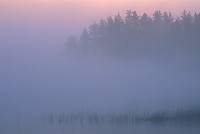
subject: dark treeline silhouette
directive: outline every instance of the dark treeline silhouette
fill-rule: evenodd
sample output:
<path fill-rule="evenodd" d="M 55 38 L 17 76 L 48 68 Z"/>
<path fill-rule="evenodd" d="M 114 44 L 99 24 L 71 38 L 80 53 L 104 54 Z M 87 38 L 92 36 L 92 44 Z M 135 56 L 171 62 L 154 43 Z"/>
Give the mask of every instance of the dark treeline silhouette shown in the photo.
<path fill-rule="evenodd" d="M 156 11 L 153 13 L 153 17 L 149 17 L 145 12 L 142 16 L 138 16 L 136 11 L 127 10 L 124 20 L 119 13 L 113 17 L 109 17 L 105 20 L 101 19 L 99 23 L 95 22 L 86 29 L 84 29 L 80 37 L 70 36 L 67 41 L 66 46 L 68 56 L 76 56 L 80 57 L 96 55 L 106 55 L 129 58 L 148 55 L 160 55 L 168 54 L 173 55 L 179 53 L 194 53 L 198 54 L 200 46 L 200 13 L 198 14 L 191 15 L 191 13 L 184 10 L 178 18 L 174 18 L 171 13 Z"/>

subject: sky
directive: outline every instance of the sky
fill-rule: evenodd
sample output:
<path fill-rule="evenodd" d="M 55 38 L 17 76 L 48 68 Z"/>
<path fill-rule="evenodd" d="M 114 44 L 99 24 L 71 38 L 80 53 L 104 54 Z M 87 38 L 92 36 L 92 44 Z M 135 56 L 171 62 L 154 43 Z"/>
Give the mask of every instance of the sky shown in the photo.
<path fill-rule="evenodd" d="M 66 35 L 70 33 L 75 34 L 79 34 L 82 29 L 90 24 L 94 21 L 99 21 L 100 17 L 106 19 L 109 15 L 113 16 L 119 12 L 124 16 L 127 9 L 136 10 L 140 15 L 145 12 L 151 16 L 155 10 L 167 11 L 171 11 L 174 16 L 179 16 L 181 12 L 185 9 L 191 11 L 192 13 L 196 12 L 200 12 L 200 1 L 198 0 L 137 0 L 78 0 L 0 0 L 0 9 L 1 23 L 3 23 L 10 26 L 15 25 L 20 26 L 25 25 L 29 25 L 37 28 L 46 27 L 46 31 L 49 27 L 53 28 L 52 27 L 66 33 Z"/>
<path fill-rule="evenodd" d="M 0 107 L 4 107 L 3 115 L 10 111 L 23 112 L 25 106 L 30 110 L 42 108 L 47 110 L 54 110 L 57 106 L 62 110 L 67 106 L 73 105 L 90 107 L 98 105 L 100 109 L 103 108 L 99 105 L 107 103 L 107 108 L 111 108 L 114 104 L 124 106 L 130 105 L 131 99 L 136 99 L 135 101 L 146 106 L 150 103 L 161 105 L 158 101 L 151 101 L 156 97 L 148 90 L 148 84 L 150 89 L 154 89 L 157 99 L 163 99 L 163 104 L 169 100 L 173 104 L 177 96 L 182 100 L 189 103 L 197 102 L 198 94 L 198 83 L 199 73 L 184 73 L 180 69 L 177 73 L 178 67 L 169 71 L 167 68 L 161 69 L 164 65 L 158 69 L 156 64 L 140 64 L 136 66 L 127 64 L 118 66 L 113 70 L 113 65 L 101 63 L 99 63 L 91 68 L 88 64 L 69 66 L 63 58 L 65 48 L 64 45 L 69 35 L 78 35 L 82 32 L 83 28 L 87 27 L 94 22 L 109 16 L 113 16 L 119 12 L 124 16 L 127 9 L 135 10 L 140 14 L 145 12 L 151 15 L 155 10 L 170 11 L 175 15 L 179 15 L 183 9 L 189 10 L 193 13 L 200 12 L 200 1 L 198 0 L 142 0 L 42 0 L 0 0 L 0 78 Z M 142 89 L 130 93 L 129 86 L 138 87 L 142 86 Z M 193 93 L 186 89 L 184 95 L 180 95 L 178 91 L 183 88 L 194 89 Z M 172 90 L 174 84 L 178 90 L 175 94 L 170 94 Z M 157 85 L 157 81 L 166 87 L 160 91 L 156 91 L 162 85 Z M 113 100 L 108 99 L 114 92 Z M 128 80 L 136 80 L 136 85 Z M 124 82 L 127 90 L 123 91 Z M 106 89 L 110 92 L 105 97 Z M 82 90 L 81 86 L 89 89 L 87 90 Z M 153 81 L 150 76 L 157 78 Z M 146 98 L 147 103 L 142 101 Z M 106 100 L 101 100 L 103 96 Z M 69 102 L 65 102 L 67 97 Z M 73 100 L 79 98 L 77 102 Z M 125 100 L 120 103 L 119 100 Z M 107 82 L 112 79 L 111 83 Z M 147 71 L 145 67 L 149 67 Z M 143 92 L 147 93 L 143 96 Z M 135 94 L 136 98 L 132 98 Z M 133 67 L 136 70 L 132 71 Z M 145 81 L 147 85 L 144 85 Z M 79 95 L 76 93 L 82 93 Z"/>

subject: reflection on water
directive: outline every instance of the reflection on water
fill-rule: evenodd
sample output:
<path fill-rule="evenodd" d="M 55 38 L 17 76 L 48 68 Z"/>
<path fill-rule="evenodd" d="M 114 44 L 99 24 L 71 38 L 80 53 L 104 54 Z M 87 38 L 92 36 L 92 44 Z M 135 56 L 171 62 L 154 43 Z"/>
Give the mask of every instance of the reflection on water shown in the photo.
<path fill-rule="evenodd" d="M 117 124 L 98 122 L 88 124 L 79 122 L 80 123 L 59 123 L 61 124 L 54 122 L 50 123 L 46 123 L 34 120 L 30 121 L 29 123 L 21 121 L 19 127 L 20 128 L 17 128 L 17 124 L 14 123 L 10 125 L 5 125 L 0 127 L 0 133 L 3 134 L 199 134 L 200 132 L 200 125 L 180 125 L 170 124 L 160 125 L 142 124 L 144 123 L 139 124 L 135 124 L 135 125 L 127 123 L 128 124 Z"/>

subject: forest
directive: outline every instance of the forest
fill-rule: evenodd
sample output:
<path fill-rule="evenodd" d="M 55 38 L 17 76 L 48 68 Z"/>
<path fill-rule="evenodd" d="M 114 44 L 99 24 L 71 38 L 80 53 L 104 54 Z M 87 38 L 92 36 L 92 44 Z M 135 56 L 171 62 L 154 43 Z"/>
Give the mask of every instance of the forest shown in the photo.
<path fill-rule="evenodd" d="M 152 18 L 145 13 L 141 16 L 138 15 L 136 11 L 127 10 L 125 19 L 119 13 L 113 17 L 109 16 L 106 20 L 101 19 L 99 23 L 95 22 L 88 27 L 84 29 L 80 37 L 72 36 L 68 37 L 66 44 L 65 44 L 68 57 L 81 57 L 102 56 L 109 56 L 117 58 L 126 58 L 131 59 L 140 57 L 153 56 L 178 56 L 187 54 L 191 55 L 192 53 L 196 57 L 200 52 L 200 13 L 196 13 L 195 12 L 193 16 L 189 11 L 184 10 L 179 17 L 174 18 L 170 12 L 154 11 Z"/>

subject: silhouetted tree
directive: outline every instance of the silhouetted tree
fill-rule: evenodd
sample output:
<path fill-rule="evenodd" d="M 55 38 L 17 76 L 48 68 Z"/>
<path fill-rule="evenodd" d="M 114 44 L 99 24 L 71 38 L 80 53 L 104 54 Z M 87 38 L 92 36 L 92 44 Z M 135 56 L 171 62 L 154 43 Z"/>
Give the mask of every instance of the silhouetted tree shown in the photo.
<path fill-rule="evenodd" d="M 89 26 L 89 28 L 90 40 L 94 42 L 98 39 L 99 35 L 98 34 L 98 25 L 95 21 L 93 24 Z"/>
<path fill-rule="evenodd" d="M 192 25 L 193 21 L 192 23 L 193 19 L 193 18 L 190 12 L 188 12 L 185 10 L 184 10 L 181 15 L 181 21 L 182 29 L 186 31 L 187 32 L 191 31 L 193 29 L 192 27 L 193 23 Z"/>
<path fill-rule="evenodd" d="M 155 27 L 156 25 L 156 29 L 157 28 L 161 26 L 163 21 L 162 18 L 163 18 L 162 15 L 161 11 L 155 11 L 153 15 L 153 23 Z"/>
<path fill-rule="evenodd" d="M 127 10 L 126 14 L 125 23 L 128 29 L 132 29 L 133 25 L 133 16 L 132 12 L 133 14 L 132 10 Z M 126 30 L 127 30 L 127 29 L 126 28 Z"/>
<path fill-rule="evenodd" d="M 102 19 L 101 19 L 99 24 L 98 27 L 99 39 L 99 43 L 101 46 L 102 47 L 98 49 L 105 49 L 108 41 L 108 34 L 107 30 L 106 21 Z"/>
<path fill-rule="evenodd" d="M 117 32 L 122 32 L 123 30 L 124 25 L 124 21 L 119 13 L 117 14 L 119 15 L 115 15 L 114 22 L 114 27 L 116 31 L 117 29 Z"/>
<path fill-rule="evenodd" d="M 80 45 L 81 53 L 85 55 L 85 54 L 89 53 L 90 43 L 90 39 L 89 34 L 86 28 L 85 28 L 82 33 L 80 37 Z"/>
<path fill-rule="evenodd" d="M 172 15 L 170 11 L 169 14 L 166 12 L 164 12 L 163 17 L 163 21 L 164 27 L 168 29 L 169 30 L 168 28 L 170 28 L 172 23 L 173 23 L 174 17 L 173 19 Z"/>
<path fill-rule="evenodd" d="M 134 11 L 133 14 L 133 26 L 134 30 L 139 31 L 140 25 L 139 16 L 138 16 L 136 11 Z"/>
<path fill-rule="evenodd" d="M 106 29 L 107 34 L 107 38 L 106 38 L 108 42 L 106 43 L 107 45 L 107 49 L 111 50 L 113 45 L 115 41 L 115 36 L 114 21 L 113 19 L 110 15 L 107 19 L 107 24 L 106 22 L 107 31 Z"/>
<path fill-rule="evenodd" d="M 134 37 L 138 34 L 140 27 L 139 16 L 138 16 L 136 11 L 132 12 L 131 10 L 127 10 L 127 14 L 126 12 L 127 15 L 125 19 L 125 31 L 127 35 L 128 36 L 132 35 L 130 36 Z"/>
<path fill-rule="evenodd" d="M 172 24 L 172 32 L 176 34 L 174 35 L 177 35 L 177 33 L 181 33 L 182 28 L 181 25 L 181 21 L 179 17 L 178 16 Z"/>
<path fill-rule="evenodd" d="M 78 46 L 76 37 L 71 35 L 72 36 L 68 37 L 67 41 L 65 45 L 66 45 L 66 50 L 68 55 L 73 56 L 73 55 L 77 55 L 77 54 L 79 51 L 79 47 Z"/>
<path fill-rule="evenodd" d="M 194 18 L 194 26 L 195 32 L 196 30 L 199 34 L 200 30 L 200 12 L 198 15 L 195 11 Z"/>
<path fill-rule="evenodd" d="M 117 13 L 119 14 L 115 16 L 114 21 L 114 28 L 113 26 L 114 30 L 114 38 L 112 46 L 111 45 L 112 52 L 117 53 L 120 55 L 123 53 L 124 47 L 123 49 L 124 45 L 124 37 L 123 39 L 124 31 L 124 21 L 119 13 Z"/>
<path fill-rule="evenodd" d="M 122 38 L 123 34 L 124 26 L 124 21 L 119 13 L 118 12 L 118 16 L 117 14 L 114 19 L 113 27 L 115 39 L 117 41 L 122 40 L 119 38 Z M 119 42 L 115 42 L 117 43 Z"/>
<path fill-rule="evenodd" d="M 106 21 L 102 19 L 101 18 L 100 23 L 98 27 L 98 31 L 101 38 L 105 37 L 105 36 L 107 32 L 106 33 L 107 28 L 106 25 Z"/>
<path fill-rule="evenodd" d="M 174 17 L 173 19 L 171 12 L 167 13 L 168 12 L 164 12 L 163 15 L 163 32 L 162 30 L 163 34 L 164 37 L 163 38 L 164 42 L 167 42 L 169 38 L 172 38 L 169 36 L 172 36 L 172 31 L 171 33 L 172 29 L 172 25 L 174 21 Z"/>
<path fill-rule="evenodd" d="M 152 19 L 149 17 L 148 16 L 145 12 L 141 17 L 140 20 L 141 30 L 144 32 L 148 31 L 152 26 Z"/>
<path fill-rule="evenodd" d="M 162 41 L 164 34 L 163 36 L 164 32 L 163 34 L 164 29 L 163 24 L 163 16 L 161 12 L 162 11 L 155 11 L 153 15 L 153 28 L 154 28 L 152 32 L 152 36 L 153 34 L 152 39 L 154 42 L 155 40 L 155 45 L 161 44 L 164 42 Z"/>
<path fill-rule="evenodd" d="M 88 45 L 89 43 L 89 35 L 86 28 L 83 30 L 83 32 L 80 37 L 80 42 L 84 45 Z"/>

